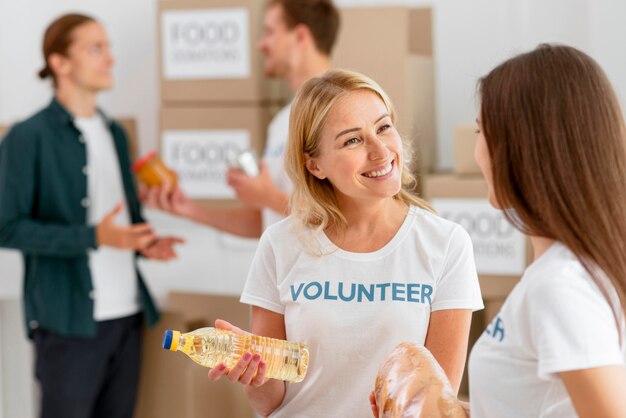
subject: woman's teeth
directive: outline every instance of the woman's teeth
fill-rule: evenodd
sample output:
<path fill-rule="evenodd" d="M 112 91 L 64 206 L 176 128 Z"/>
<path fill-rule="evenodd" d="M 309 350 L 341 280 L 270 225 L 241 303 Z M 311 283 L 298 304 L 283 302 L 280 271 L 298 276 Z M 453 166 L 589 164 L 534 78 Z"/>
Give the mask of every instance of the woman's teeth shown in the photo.
<path fill-rule="evenodd" d="M 392 170 L 392 162 L 391 162 L 381 170 L 364 173 L 364 176 L 371 178 L 374 178 L 386 175 L 387 174 Z"/>

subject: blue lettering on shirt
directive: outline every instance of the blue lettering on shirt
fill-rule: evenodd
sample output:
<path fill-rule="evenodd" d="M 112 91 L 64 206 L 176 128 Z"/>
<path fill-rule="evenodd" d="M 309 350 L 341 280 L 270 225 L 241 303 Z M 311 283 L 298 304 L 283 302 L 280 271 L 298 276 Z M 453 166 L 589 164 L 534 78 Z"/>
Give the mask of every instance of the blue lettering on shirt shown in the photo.
<path fill-rule="evenodd" d="M 316 282 L 311 282 L 305 286 L 304 291 L 304 295 L 306 299 L 313 300 L 319 298 L 319 297 L 322 293 L 322 286 L 320 283 Z M 311 291 L 312 288 L 316 288 L 312 290 Z"/>
<path fill-rule="evenodd" d="M 500 342 L 504 341 L 505 335 L 505 331 L 504 322 L 498 315 L 487 327 L 484 332 Z"/>
<path fill-rule="evenodd" d="M 345 283 L 341 282 L 339 284 L 339 297 L 340 297 L 342 301 L 344 301 L 348 302 L 353 300 L 355 296 L 355 291 L 356 285 L 357 284 L 353 283 L 350 285 L 350 294 L 346 297 L 343 290 L 344 284 Z M 326 282 L 327 284 L 330 282 Z"/>
<path fill-rule="evenodd" d="M 432 300 L 433 288 L 431 285 L 416 283 L 391 283 L 365 284 L 347 283 L 341 282 L 335 283 L 327 281 L 322 283 L 317 281 L 312 281 L 290 286 L 291 295 L 294 302 L 298 300 L 302 296 L 308 300 L 331 300 L 341 302 L 353 302 L 360 303 L 365 301 L 372 302 L 386 301 L 389 297 L 393 301 L 416 303 L 432 305 Z"/>
<path fill-rule="evenodd" d="M 361 284 L 358 284 L 358 302 L 362 302 L 364 295 L 367 300 L 371 302 L 374 301 L 375 288 L 375 284 L 370 284 L 369 287 L 369 291 L 367 290 L 365 285 Z"/>

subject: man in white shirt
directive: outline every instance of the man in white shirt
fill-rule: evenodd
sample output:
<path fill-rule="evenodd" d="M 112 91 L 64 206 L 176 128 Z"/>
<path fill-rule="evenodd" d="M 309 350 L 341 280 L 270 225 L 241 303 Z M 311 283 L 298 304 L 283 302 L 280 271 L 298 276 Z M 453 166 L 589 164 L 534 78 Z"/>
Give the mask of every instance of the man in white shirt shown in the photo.
<path fill-rule="evenodd" d="M 144 200 L 147 205 L 167 211 L 233 234 L 245 237 L 258 238 L 266 227 L 288 215 L 288 197 L 291 187 L 283 166 L 283 156 L 288 138 L 290 103 L 274 117 L 268 128 L 266 146 L 258 177 L 249 177 L 239 169 L 230 169 L 227 174 L 227 180 L 245 206 L 240 208 L 199 207 L 178 188 L 171 195 L 156 186 L 147 192 Z M 267 76 L 285 79 L 294 94 L 308 79 L 321 75 L 331 67 L 330 55 L 335 42 L 339 26 L 339 14 L 331 0 L 269 0 L 264 19 L 264 34 L 258 46 L 265 57 L 265 72 Z"/>

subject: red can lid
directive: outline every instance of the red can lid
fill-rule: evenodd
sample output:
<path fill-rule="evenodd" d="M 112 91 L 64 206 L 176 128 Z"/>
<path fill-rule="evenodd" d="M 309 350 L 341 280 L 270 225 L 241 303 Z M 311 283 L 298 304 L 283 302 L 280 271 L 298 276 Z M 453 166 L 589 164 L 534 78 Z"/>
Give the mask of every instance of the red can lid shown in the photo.
<path fill-rule="evenodd" d="M 156 157 L 156 151 L 151 151 L 141 158 L 136 161 L 132 166 L 132 170 L 133 172 L 137 172 L 146 164 L 151 160 Z"/>

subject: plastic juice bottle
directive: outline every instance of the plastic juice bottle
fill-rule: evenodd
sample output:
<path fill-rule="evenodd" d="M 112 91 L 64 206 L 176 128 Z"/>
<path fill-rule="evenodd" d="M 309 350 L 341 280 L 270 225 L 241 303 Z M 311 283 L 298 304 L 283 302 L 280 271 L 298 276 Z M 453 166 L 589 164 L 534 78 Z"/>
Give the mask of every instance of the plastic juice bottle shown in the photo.
<path fill-rule="evenodd" d="M 245 352 L 258 353 L 266 364 L 266 376 L 275 379 L 296 382 L 302 381 L 307 373 L 309 354 L 306 345 L 287 341 L 252 335 L 239 335 L 229 331 L 208 327 L 199 329 L 185 334 L 175 330 L 167 330 L 164 335 L 163 348 L 173 351 L 181 351 L 186 354 L 197 363 L 206 367 L 213 367 L 222 362 L 231 369 Z"/>

